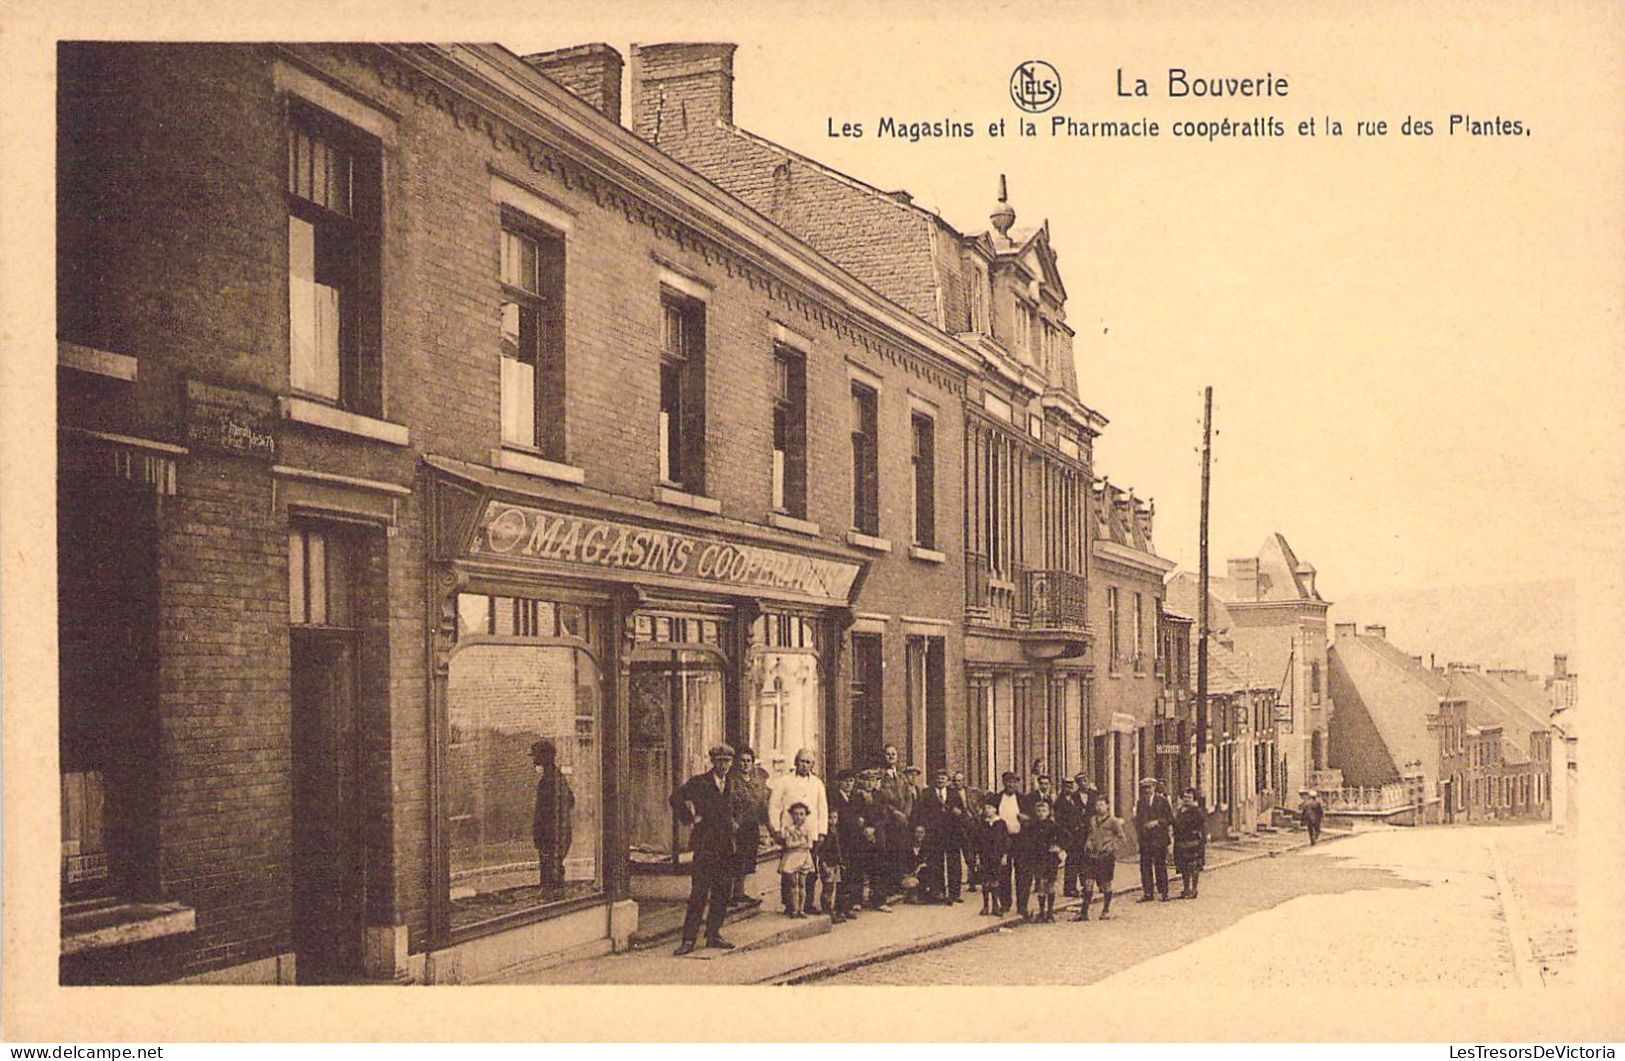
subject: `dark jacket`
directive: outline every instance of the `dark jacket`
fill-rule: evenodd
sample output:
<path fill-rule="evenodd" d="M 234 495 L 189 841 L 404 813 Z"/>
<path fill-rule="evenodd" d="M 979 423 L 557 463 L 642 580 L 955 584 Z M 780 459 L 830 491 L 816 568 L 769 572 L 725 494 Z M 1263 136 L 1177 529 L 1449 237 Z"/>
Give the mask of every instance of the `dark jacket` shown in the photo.
<path fill-rule="evenodd" d="M 1136 803 L 1133 820 L 1138 844 L 1142 850 L 1166 851 L 1171 843 L 1171 828 L 1174 815 L 1172 805 L 1166 796 L 1158 794 L 1150 797 L 1141 796 Z"/>
<path fill-rule="evenodd" d="M 1324 805 L 1318 798 L 1310 797 L 1301 802 L 1299 808 L 1299 815 L 1306 824 L 1312 824 L 1318 827 L 1323 820 L 1325 811 Z"/>
<path fill-rule="evenodd" d="M 737 778 L 730 774 L 719 791 L 713 772 L 708 772 L 689 777 L 673 796 L 673 806 L 680 823 L 693 826 L 689 841 L 696 865 L 723 863 L 731 865 L 736 857 L 738 818 L 741 813 L 749 814 L 748 805 L 737 789 Z"/>
<path fill-rule="evenodd" d="M 1069 850 L 1080 846 L 1087 831 L 1087 813 L 1082 801 L 1075 794 L 1058 798 L 1055 808 L 1055 819 L 1063 834 L 1063 845 Z"/>
<path fill-rule="evenodd" d="M 967 813 L 962 791 L 949 788 L 944 789 L 944 797 L 939 797 L 936 787 L 928 787 L 922 791 L 914 806 L 913 824 L 926 826 L 928 841 L 934 845 L 945 846 L 957 843 L 960 823 Z"/>
<path fill-rule="evenodd" d="M 567 780 L 557 766 L 549 766 L 537 780 L 533 819 L 533 842 L 539 848 L 556 846 L 561 853 L 568 852 L 573 840 L 573 814 L 575 799 Z"/>
<path fill-rule="evenodd" d="M 1021 835 L 1025 842 L 1024 849 L 1028 864 L 1035 869 L 1046 868 L 1052 870 L 1059 865 L 1059 855 L 1050 852 L 1051 846 L 1064 846 L 1064 837 L 1060 826 L 1056 819 L 1052 817 L 1025 824 Z"/>
<path fill-rule="evenodd" d="M 1177 866 L 1186 871 L 1202 868 L 1205 857 L 1206 831 L 1206 816 L 1200 807 L 1194 806 L 1182 807 L 1176 811 L 1173 823 L 1173 855 Z"/>
<path fill-rule="evenodd" d="M 1002 819 L 996 819 L 990 823 L 984 820 L 978 822 L 974 832 L 976 850 L 981 867 L 991 876 L 991 869 L 998 866 L 1010 858 L 1012 848 L 1010 835 Z"/>
<path fill-rule="evenodd" d="M 895 776 L 882 776 L 874 795 L 876 802 L 892 810 L 894 821 L 899 824 L 907 824 L 911 817 L 918 790 L 900 770 Z"/>

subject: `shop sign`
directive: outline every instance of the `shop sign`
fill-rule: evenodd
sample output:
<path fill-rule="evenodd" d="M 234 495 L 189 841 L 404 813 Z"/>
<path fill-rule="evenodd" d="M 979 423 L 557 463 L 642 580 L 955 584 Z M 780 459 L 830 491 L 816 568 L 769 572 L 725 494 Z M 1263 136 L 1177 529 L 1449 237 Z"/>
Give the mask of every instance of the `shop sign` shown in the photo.
<path fill-rule="evenodd" d="M 277 455 L 276 421 L 274 400 L 271 396 L 188 379 L 186 386 L 187 440 L 190 445 L 235 455 L 273 461 Z"/>
<path fill-rule="evenodd" d="M 1289 704 L 1276 704 L 1274 710 L 1274 720 L 1278 723 L 1291 723 L 1292 719 L 1292 706 Z"/>
<path fill-rule="evenodd" d="M 475 556 L 559 564 L 639 577 L 659 577 L 846 603 L 859 571 L 859 565 L 705 535 L 655 529 L 596 518 L 550 512 L 497 500 L 487 501 L 469 550 Z"/>
<path fill-rule="evenodd" d="M 1178 743 L 1159 743 L 1155 745 L 1157 755 L 1179 755 L 1182 749 Z"/>

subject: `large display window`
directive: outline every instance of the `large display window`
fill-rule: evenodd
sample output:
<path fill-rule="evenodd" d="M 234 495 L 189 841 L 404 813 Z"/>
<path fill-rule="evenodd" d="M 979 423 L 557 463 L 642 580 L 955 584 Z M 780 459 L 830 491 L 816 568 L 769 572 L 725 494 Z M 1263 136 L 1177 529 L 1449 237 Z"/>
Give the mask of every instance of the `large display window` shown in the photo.
<path fill-rule="evenodd" d="M 794 771 L 794 755 L 803 748 L 813 750 L 816 762 L 821 762 L 822 701 L 819 668 L 819 640 L 817 623 L 810 618 L 789 613 L 769 612 L 757 617 L 753 627 L 753 650 L 749 671 L 750 709 L 747 739 L 758 755 L 758 763 L 774 778 Z"/>
<path fill-rule="evenodd" d="M 710 770 L 709 748 L 725 740 L 727 661 L 722 651 L 728 627 L 724 618 L 709 615 L 642 611 L 633 618 L 634 648 L 630 668 L 628 715 L 629 735 L 629 854 L 634 862 L 677 862 L 687 848 L 688 828 L 677 821 L 670 804 L 672 793 L 687 777 Z"/>
<path fill-rule="evenodd" d="M 442 774 L 450 869 L 446 900 L 453 931 L 600 893 L 605 888 L 602 834 L 603 750 L 600 736 L 604 704 L 601 659 L 603 616 L 597 608 L 562 601 L 465 593 L 458 597 L 458 642 L 448 672 L 448 736 Z"/>

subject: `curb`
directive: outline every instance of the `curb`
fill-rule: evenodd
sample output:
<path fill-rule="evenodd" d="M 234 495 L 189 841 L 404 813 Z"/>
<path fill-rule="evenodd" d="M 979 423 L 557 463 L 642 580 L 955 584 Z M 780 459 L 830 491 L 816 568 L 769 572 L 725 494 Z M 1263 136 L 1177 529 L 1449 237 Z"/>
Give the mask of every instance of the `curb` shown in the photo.
<path fill-rule="evenodd" d="M 802 985 L 834 977 L 867 965 L 878 964 L 928 951 L 940 949 L 1026 923 L 1019 915 L 947 935 L 915 940 L 874 950 L 857 956 L 810 964 L 762 978 L 755 983 L 770 985 Z M 1258 851 L 1245 854 L 1203 871 L 1213 872 L 1255 860 L 1308 849 L 1309 845 L 1305 844 L 1282 851 Z M 1138 881 L 1130 885 L 1114 888 L 1113 897 L 1139 892 Z M 1353 834 L 1340 833 L 1333 835 L 1323 835 L 1319 846 Z M 1079 904 L 1075 901 L 1057 905 L 1057 910 L 1076 910 Z"/>
<path fill-rule="evenodd" d="M 1534 958 L 1532 940 L 1524 928 L 1521 909 L 1508 878 L 1503 869 L 1496 845 L 1493 841 L 1488 845 L 1493 877 L 1497 886 L 1505 923 L 1514 960 L 1515 971 L 1519 986 L 1525 988 L 1545 986 L 1543 973 Z"/>

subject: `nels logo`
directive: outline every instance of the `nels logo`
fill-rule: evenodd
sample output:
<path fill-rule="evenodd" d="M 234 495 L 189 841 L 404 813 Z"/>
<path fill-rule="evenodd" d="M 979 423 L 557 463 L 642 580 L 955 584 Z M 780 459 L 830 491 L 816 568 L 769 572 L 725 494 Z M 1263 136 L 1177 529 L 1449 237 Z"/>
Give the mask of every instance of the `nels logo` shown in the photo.
<path fill-rule="evenodd" d="M 1050 109 L 1058 102 L 1061 92 L 1061 79 L 1056 69 L 1046 61 L 1034 59 L 1022 62 L 1014 69 L 1010 81 L 1010 97 L 1019 108 L 1030 113 L 1041 113 Z"/>

